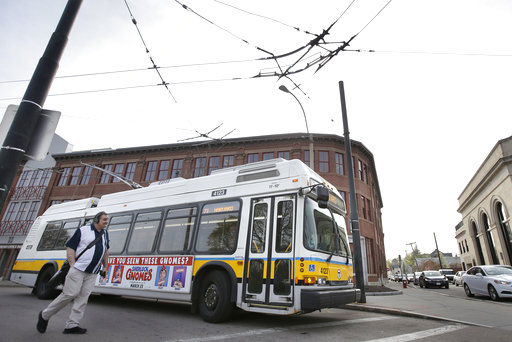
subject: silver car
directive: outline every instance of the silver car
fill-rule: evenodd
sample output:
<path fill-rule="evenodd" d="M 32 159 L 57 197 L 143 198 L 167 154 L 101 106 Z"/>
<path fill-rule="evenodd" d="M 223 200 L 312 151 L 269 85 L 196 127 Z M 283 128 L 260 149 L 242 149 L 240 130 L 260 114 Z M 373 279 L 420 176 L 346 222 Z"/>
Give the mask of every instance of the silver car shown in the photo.
<path fill-rule="evenodd" d="M 470 268 L 462 277 L 462 281 L 466 295 L 469 297 L 476 295 L 485 295 L 490 296 L 492 300 L 496 301 L 503 297 L 507 297 L 512 298 L 512 267 L 504 265 L 482 265 Z"/>
<path fill-rule="evenodd" d="M 467 272 L 465 271 L 458 271 L 454 276 L 454 283 L 456 286 L 463 285 L 462 278 L 462 276 Z"/>

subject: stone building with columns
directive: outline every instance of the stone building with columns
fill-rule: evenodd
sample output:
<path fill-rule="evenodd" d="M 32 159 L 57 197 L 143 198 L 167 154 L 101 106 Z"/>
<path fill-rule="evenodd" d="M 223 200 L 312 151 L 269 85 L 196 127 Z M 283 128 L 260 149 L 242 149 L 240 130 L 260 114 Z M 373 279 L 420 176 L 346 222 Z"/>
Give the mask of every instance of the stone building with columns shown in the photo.
<path fill-rule="evenodd" d="M 458 198 L 459 204 L 458 212 L 462 215 L 462 220 L 456 227 L 456 238 L 458 243 L 463 269 L 466 270 L 473 265 L 496 264 L 512 265 L 512 234 L 510 218 L 510 213 L 512 209 L 512 136 L 498 141 Z"/>

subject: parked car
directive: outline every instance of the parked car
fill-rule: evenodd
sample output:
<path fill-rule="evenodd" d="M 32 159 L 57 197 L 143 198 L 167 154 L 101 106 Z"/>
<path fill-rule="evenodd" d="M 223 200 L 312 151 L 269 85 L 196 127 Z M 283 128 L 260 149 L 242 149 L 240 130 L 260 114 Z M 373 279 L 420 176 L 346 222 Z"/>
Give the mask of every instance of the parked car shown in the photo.
<path fill-rule="evenodd" d="M 449 282 L 447 278 L 438 271 L 425 271 L 420 275 L 419 282 L 421 288 L 425 287 L 428 288 L 436 286 L 439 287 L 444 287 L 449 288 Z"/>
<path fill-rule="evenodd" d="M 448 279 L 448 281 L 453 283 L 454 279 L 454 274 L 456 273 L 452 270 L 454 269 L 439 269 L 439 272 L 443 275 Z"/>
<path fill-rule="evenodd" d="M 414 274 L 407 274 L 407 282 L 410 283 L 414 281 Z"/>
<path fill-rule="evenodd" d="M 404 276 L 400 273 L 396 273 L 398 274 L 395 274 L 394 279 L 395 282 L 401 282 L 403 277 Z"/>
<path fill-rule="evenodd" d="M 492 300 L 496 301 L 503 297 L 507 297 L 512 298 L 512 267 L 504 265 L 481 265 L 470 268 L 462 277 L 462 280 L 465 292 L 468 297 L 472 297 L 476 294 L 489 296 Z"/>
<path fill-rule="evenodd" d="M 462 276 L 467 272 L 463 271 L 458 271 L 454 276 L 454 283 L 456 286 L 463 285 L 462 280 Z"/>
<path fill-rule="evenodd" d="M 415 285 L 419 285 L 419 278 L 422 273 L 423 272 L 414 272 L 414 279 L 413 284 Z"/>

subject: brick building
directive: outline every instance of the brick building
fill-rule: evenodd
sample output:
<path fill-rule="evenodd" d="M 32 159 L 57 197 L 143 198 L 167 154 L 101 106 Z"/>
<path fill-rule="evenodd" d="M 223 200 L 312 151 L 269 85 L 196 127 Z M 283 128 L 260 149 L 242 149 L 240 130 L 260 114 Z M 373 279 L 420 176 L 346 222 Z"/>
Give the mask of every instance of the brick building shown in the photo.
<path fill-rule="evenodd" d="M 55 170 L 50 180 L 49 189 L 45 195 L 41 207 L 40 214 L 52 204 L 94 196 L 99 197 L 106 194 L 129 189 L 129 186 L 108 174 L 80 163 L 95 165 L 123 176 L 143 186 L 155 181 L 178 177 L 189 178 L 204 176 L 216 169 L 276 158 L 299 159 L 309 165 L 309 140 L 307 135 L 299 133 L 227 139 L 217 141 L 195 142 L 126 148 L 74 152 L 54 155 L 56 161 Z M 355 174 L 362 246 L 364 261 L 365 281 L 371 283 L 376 283 L 385 276 L 386 272 L 383 231 L 381 217 L 382 200 L 373 155 L 362 143 L 352 140 L 352 150 Z M 314 170 L 333 184 L 348 201 L 348 182 L 344 142 L 344 138 L 336 135 L 314 134 Z"/>
<path fill-rule="evenodd" d="M 17 176 L 9 192 L 0 217 L 0 279 L 4 278 L 8 279 L 10 275 L 10 271 L 19 251 L 32 224 L 35 218 L 43 212 L 46 208 L 42 203 L 46 191 L 48 187 L 55 161 L 50 154 L 61 153 L 71 150 L 72 146 L 66 141 L 55 133 L 49 148 L 49 153 L 43 161 L 35 161 L 31 160 L 21 166 Z"/>

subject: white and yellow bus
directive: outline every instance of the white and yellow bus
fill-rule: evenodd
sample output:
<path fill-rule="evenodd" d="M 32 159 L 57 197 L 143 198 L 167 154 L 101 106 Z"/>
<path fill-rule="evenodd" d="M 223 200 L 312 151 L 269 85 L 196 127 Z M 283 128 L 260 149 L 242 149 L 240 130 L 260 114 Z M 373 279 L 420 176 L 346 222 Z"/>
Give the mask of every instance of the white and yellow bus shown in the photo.
<path fill-rule="evenodd" d="M 65 243 L 78 227 L 87 223 L 98 211 L 106 211 L 109 215 L 110 258 L 106 278 L 97 278 L 94 293 L 145 297 L 187 302 L 208 322 L 219 322 L 227 319 L 235 305 L 243 310 L 275 314 L 289 314 L 302 313 L 358 301 L 360 294 L 352 282 L 353 268 L 347 234 L 345 204 L 336 189 L 299 160 L 274 159 L 215 171 L 209 176 L 191 179 L 178 178 L 154 183 L 147 187 L 86 199 L 51 206 L 44 214 L 36 219 L 24 243 L 13 268 L 11 280 L 34 288 L 34 293 L 41 298 L 52 296 L 55 291 L 47 288 L 46 283 L 65 261 Z"/>

